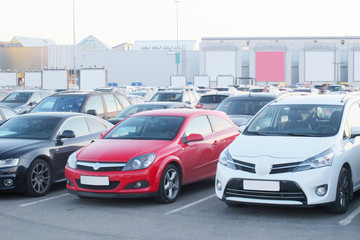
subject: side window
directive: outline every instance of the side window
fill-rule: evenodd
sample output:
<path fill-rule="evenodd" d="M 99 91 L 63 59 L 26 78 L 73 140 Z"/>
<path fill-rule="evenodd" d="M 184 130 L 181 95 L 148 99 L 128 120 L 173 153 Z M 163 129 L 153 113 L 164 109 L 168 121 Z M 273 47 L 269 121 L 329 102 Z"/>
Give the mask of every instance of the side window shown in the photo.
<path fill-rule="evenodd" d="M 31 102 L 34 102 L 39 103 L 40 102 L 42 98 L 41 99 L 40 93 L 37 92 L 33 94 L 31 98 Z"/>
<path fill-rule="evenodd" d="M 59 132 L 60 134 L 65 130 L 70 130 L 74 131 L 76 137 L 77 136 L 81 136 L 89 133 L 88 125 L 87 124 L 84 117 L 75 117 L 77 118 L 72 118 L 65 122 L 61 128 Z"/>
<path fill-rule="evenodd" d="M 217 116 L 209 115 L 209 118 L 212 124 L 214 131 L 214 132 L 218 132 L 223 130 L 228 129 L 233 127 L 233 124 L 232 124 L 226 120 Z"/>
<path fill-rule="evenodd" d="M 117 95 L 117 97 L 119 100 L 122 106 L 125 108 L 131 105 L 131 103 L 124 97 L 120 95 Z"/>
<path fill-rule="evenodd" d="M 117 107 L 114 96 L 112 95 L 103 95 L 107 109 L 108 112 L 118 112 Z"/>
<path fill-rule="evenodd" d="M 97 120 L 93 118 L 87 117 L 86 118 L 85 117 L 86 121 L 87 122 L 89 127 L 90 133 L 98 132 L 106 130 L 107 128 L 104 124 Z"/>
<path fill-rule="evenodd" d="M 85 107 L 85 113 L 89 110 L 96 110 L 97 115 L 98 114 L 100 114 L 104 113 L 104 110 L 103 103 L 102 99 L 100 95 L 96 95 L 89 98 Z"/>
<path fill-rule="evenodd" d="M 6 109 L 2 109 L 3 113 L 7 119 L 8 119 L 12 117 L 17 116 L 15 112 L 14 114 L 14 112 L 10 110 L 5 108 Z"/>
<path fill-rule="evenodd" d="M 349 126 L 349 129 L 354 126 L 360 126 L 360 111 L 359 102 L 355 102 L 357 103 L 352 104 L 349 110 L 347 117 L 347 122 Z"/>
<path fill-rule="evenodd" d="M 212 129 L 209 121 L 206 115 L 202 115 L 204 116 L 200 116 L 193 119 L 191 121 L 187 127 L 186 131 L 185 132 L 186 136 L 188 136 L 193 133 L 201 134 L 204 136 L 208 135 L 212 133 Z"/>

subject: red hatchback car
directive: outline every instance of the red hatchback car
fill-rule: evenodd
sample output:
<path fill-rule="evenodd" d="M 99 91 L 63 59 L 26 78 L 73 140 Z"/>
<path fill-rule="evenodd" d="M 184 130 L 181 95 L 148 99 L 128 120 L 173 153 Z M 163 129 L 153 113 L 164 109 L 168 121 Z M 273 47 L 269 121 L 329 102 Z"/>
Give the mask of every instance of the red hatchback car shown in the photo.
<path fill-rule="evenodd" d="M 215 176 L 218 158 L 223 149 L 227 147 L 239 134 L 237 126 L 229 119 L 225 113 L 219 111 L 182 109 L 161 110 L 142 112 L 135 114 L 118 124 L 99 140 L 85 147 L 74 153 L 69 157 L 65 171 L 68 191 L 81 197 L 155 197 L 159 202 L 168 203 L 174 202 L 179 194 L 181 185 L 190 183 Z"/>

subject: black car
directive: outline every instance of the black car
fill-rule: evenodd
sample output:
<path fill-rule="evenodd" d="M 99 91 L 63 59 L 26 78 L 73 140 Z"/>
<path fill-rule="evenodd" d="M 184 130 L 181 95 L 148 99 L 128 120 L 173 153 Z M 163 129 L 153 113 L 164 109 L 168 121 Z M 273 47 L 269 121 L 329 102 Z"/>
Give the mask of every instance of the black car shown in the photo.
<path fill-rule="evenodd" d="M 270 102 L 278 98 L 279 95 L 268 93 L 250 93 L 248 94 L 242 94 L 234 96 L 231 96 L 223 100 L 215 109 L 216 110 L 225 112 L 237 126 L 246 125 L 255 114 L 263 107 Z"/>
<path fill-rule="evenodd" d="M 176 102 L 145 102 L 147 103 L 135 104 L 130 106 L 121 112 L 114 118 L 108 120 L 111 124 L 116 124 L 126 118 L 133 114 L 138 112 L 154 110 L 165 109 L 170 109 L 189 108 L 193 108 L 193 107 L 187 104 Z"/>
<path fill-rule="evenodd" d="M 18 114 L 23 114 L 28 112 L 37 105 L 40 101 L 53 93 L 52 91 L 44 90 L 19 90 L 13 92 L 6 97 L 0 102 L 0 106 L 6 106 L 11 108 Z"/>
<path fill-rule="evenodd" d="M 9 119 L 18 115 L 17 113 L 10 108 L 9 108 L 5 106 L 0 106 L 0 125 L 5 121 L 8 119 Z"/>
<path fill-rule="evenodd" d="M 63 91 L 65 92 L 60 92 L 48 97 L 39 103 L 30 113 L 41 112 L 75 112 L 86 113 L 98 116 L 104 119 L 114 118 L 117 114 L 127 107 L 131 105 L 130 100 L 124 95 L 120 93 L 97 91 L 90 92 L 86 91 Z"/>
<path fill-rule="evenodd" d="M 65 165 L 70 154 L 82 147 L 87 145 L 99 138 L 101 133 L 109 130 L 114 125 L 98 117 L 86 114 L 74 113 L 32 113 L 21 115 L 10 119 L 0 126 L 0 191 L 11 191 L 24 192 L 28 195 L 33 196 L 41 196 L 46 194 L 49 190 L 53 182 L 57 182 L 65 180 Z"/>

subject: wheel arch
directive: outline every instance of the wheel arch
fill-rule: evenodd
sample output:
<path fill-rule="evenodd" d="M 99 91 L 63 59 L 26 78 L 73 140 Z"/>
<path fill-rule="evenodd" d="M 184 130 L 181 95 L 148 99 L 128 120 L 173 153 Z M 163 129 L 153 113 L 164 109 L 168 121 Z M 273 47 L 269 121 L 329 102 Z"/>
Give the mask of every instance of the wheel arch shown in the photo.
<path fill-rule="evenodd" d="M 353 197 L 353 183 L 352 170 L 350 164 L 347 162 L 345 162 L 342 167 L 343 168 L 347 169 L 349 173 L 350 177 L 350 182 L 351 186 L 350 190 L 351 190 L 350 194 L 351 200 Z"/>

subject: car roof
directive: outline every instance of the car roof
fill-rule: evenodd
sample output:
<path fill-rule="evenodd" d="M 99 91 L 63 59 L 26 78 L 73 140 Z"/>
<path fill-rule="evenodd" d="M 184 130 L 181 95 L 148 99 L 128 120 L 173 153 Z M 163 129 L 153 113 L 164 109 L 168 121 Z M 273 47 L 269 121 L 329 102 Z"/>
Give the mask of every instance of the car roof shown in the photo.
<path fill-rule="evenodd" d="M 225 116 L 227 115 L 223 112 L 211 110 L 188 109 L 164 109 L 162 110 L 156 110 L 140 112 L 133 115 L 131 116 L 159 116 L 163 115 L 172 116 L 180 116 L 187 117 L 193 115 L 205 115 L 203 114 L 221 115 Z"/>
<path fill-rule="evenodd" d="M 183 106 L 186 104 L 179 102 L 143 102 L 145 103 L 132 104 L 132 106 L 148 106 L 146 105 L 155 106 L 172 106 L 176 105 Z"/>
<path fill-rule="evenodd" d="M 281 99 L 274 104 L 312 104 L 317 103 L 315 104 L 332 105 L 344 105 L 350 98 L 355 97 L 356 97 L 356 95 L 348 94 L 329 94 L 321 95 L 323 94 L 319 94 L 315 95 L 297 96 L 295 96 L 282 99 Z M 360 95 L 357 95 L 357 98 L 360 99 Z"/>

